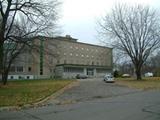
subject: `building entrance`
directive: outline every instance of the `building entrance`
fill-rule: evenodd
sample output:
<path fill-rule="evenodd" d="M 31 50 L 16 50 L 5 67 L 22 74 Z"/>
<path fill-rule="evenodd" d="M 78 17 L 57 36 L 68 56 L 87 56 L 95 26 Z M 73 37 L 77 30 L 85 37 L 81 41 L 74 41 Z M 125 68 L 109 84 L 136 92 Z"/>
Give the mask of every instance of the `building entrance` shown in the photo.
<path fill-rule="evenodd" d="M 87 71 L 87 75 L 89 76 L 93 76 L 94 74 L 94 69 L 92 69 L 88 68 Z"/>

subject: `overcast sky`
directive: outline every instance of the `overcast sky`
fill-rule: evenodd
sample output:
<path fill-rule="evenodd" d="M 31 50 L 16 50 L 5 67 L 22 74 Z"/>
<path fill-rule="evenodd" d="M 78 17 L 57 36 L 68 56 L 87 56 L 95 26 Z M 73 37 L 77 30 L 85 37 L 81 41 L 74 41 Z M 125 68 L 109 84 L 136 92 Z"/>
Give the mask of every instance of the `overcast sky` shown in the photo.
<path fill-rule="evenodd" d="M 72 36 L 73 37 L 78 39 L 78 41 L 83 42 L 94 44 L 99 44 L 100 42 L 97 37 L 96 26 L 96 20 L 100 18 L 102 16 L 109 12 L 114 5 L 120 2 L 120 3 L 135 4 L 139 4 L 148 5 L 152 7 L 159 8 L 160 8 L 160 0 L 61 0 L 63 1 L 62 10 L 61 27 L 62 25 L 63 34 L 61 35 L 65 35 L 67 34 Z"/>

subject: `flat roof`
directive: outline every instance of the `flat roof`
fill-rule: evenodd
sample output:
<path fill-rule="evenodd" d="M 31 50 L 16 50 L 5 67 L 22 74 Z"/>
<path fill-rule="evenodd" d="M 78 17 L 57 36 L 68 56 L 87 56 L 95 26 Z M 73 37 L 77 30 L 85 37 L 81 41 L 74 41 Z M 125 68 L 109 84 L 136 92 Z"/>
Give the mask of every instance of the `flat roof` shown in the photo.
<path fill-rule="evenodd" d="M 113 48 L 105 46 L 97 45 L 86 43 L 81 42 L 77 41 L 78 39 L 73 38 L 69 36 L 70 37 L 66 36 L 68 37 L 62 36 L 51 37 L 41 36 L 37 36 L 33 38 L 45 38 L 49 40 L 49 39 L 58 40 L 67 41 L 68 42 L 82 44 L 92 46 L 104 48 L 113 49 Z"/>

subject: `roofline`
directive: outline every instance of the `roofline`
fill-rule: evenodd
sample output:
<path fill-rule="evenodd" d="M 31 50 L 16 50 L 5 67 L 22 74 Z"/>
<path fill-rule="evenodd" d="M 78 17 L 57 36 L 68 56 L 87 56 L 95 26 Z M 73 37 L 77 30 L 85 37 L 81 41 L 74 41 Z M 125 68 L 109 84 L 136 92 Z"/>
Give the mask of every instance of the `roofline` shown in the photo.
<path fill-rule="evenodd" d="M 34 39 L 39 38 L 37 39 L 43 38 L 47 38 L 48 40 L 52 39 L 56 40 L 67 41 L 68 42 L 82 44 L 92 46 L 104 48 L 113 49 L 112 47 L 103 46 L 99 45 L 89 44 L 91 43 L 85 43 L 77 41 L 78 39 L 73 38 L 69 38 L 73 40 L 68 40 L 58 39 L 61 38 L 67 38 L 63 36 L 50 37 L 42 36 L 36 36 L 32 38 Z"/>
<path fill-rule="evenodd" d="M 63 41 L 67 41 L 68 42 L 82 44 L 92 46 L 104 48 L 113 49 L 113 48 L 105 46 L 97 45 L 92 44 L 88 43 L 81 42 L 77 41 L 67 40 L 60 39 Z M 56 37 L 53 37 L 55 38 L 51 38 L 53 39 L 60 40 Z M 65 38 L 65 37 L 64 36 L 64 38 Z M 77 40 L 77 39 L 76 38 L 76 40 Z"/>

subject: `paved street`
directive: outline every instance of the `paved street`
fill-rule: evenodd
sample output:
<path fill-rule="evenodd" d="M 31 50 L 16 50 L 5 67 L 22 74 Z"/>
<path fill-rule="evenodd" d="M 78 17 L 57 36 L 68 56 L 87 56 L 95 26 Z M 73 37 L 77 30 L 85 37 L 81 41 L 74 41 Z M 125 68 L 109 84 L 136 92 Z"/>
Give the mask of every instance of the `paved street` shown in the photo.
<path fill-rule="evenodd" d="M 72 104 L 59 104 L 61 105 L 56 104 L 55 105 L 53 101 L 48 101 L 51 103 L 47 106 L 42 106 L 44 107 L 26 109 L 18 111 L 9 111 L 11 112 L 6 111 L 0 112 L 0 120 L 56 120 L 160 120 L 160 91 L 156 90 L 152 91 L 139 91 L 127 88 L 122 86 L 118 86 L 115 84 L 107 84 L 101 81 L 88 81 L 90 80 L 86 81 L 80 82 L 79 86 L 78 86 L 66 91 L 65 93 L 57 98 L 57 100 L 62 101 L 70 98 L 72 100 L 77 101 Z"/>

